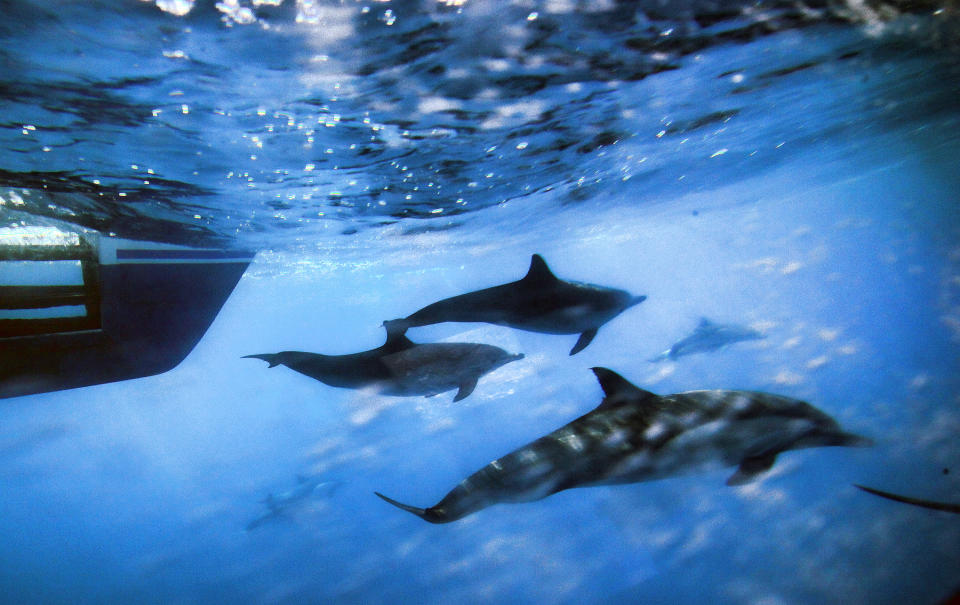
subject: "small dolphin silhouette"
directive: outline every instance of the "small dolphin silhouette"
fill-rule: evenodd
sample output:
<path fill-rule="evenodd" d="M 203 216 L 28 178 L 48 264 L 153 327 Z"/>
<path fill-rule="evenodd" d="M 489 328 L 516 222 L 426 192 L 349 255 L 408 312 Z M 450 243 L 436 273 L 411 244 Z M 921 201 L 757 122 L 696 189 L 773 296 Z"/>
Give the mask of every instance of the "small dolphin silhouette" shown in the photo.
<path fill-rule="evenodd" d="M 646 296 L 633 296 L 626 291 L 590 284 L 561 280 L 554 275 L 540 255 L 533 254 L 527 275 L 521 280 L 452 297 L 435 302 L 406 317 L 385 322 L 386 325 L 401 329 L 447 322 L 483 322 L 536 332 L 554 334 L 581 334 L 570 354 L 574 355 L 588 346 L 601 326 L 628 308 L 645 300 Z"/>
<path fill-rule="evenodd" d="M 279 353 L 248 355 L 243 358 L 257 358 L 268 362 L 269 366 L 283 365 L 331 386 L 356 389 L 372 388 L 385 395 L 410 396 L 424 395 L 431 396 L 458 388 L 454 401 L 460 401 L 473 392 L 480 377 L 507 363 L 524 358 L 522 354 L 512 355 L 495 346 L 471 343 L 413 343 L 404 334 L 405 329 L 387 325 L 387 340 L 381 347 L 358 353 L 343 355 L 326 355 L 295 351 L 284 351 Z"/>
<path fill-rule="evenodd" d="M 268 512 L 247 524 L 246 529 L 250 531 L 264 524 L 278 519 L 291 513 L 294 509 L 302 507 L 312 498 L 322 496 L 330 496 L 340 486 L 340 481 L 321 481 L 319 477 L 308 477 L 297 475 L 297 484 L 293 489 L 278 495 L 270 494 L 261 502 L 268 507 Z"/>
<path fill-rule="evenodd" d="M 766 338 L 763 334 L 750 328 L 729 324 L 718 324 L 702 317 L 694 332 L 675 343 L 669 349 L 648 361 L 655 362 L 669 359 L 674 360 L 682 356 L 703 352 L 713 351 L 741 341 L 761 339 Z"/>
<path fill-rule="evenodd" d="M 960 514 L 960 504 L 949 503 L 920 499 L 912 497 L 900 495 L 861 485 L 855 484 L 857 488 L 880 497 L 895 501 L 929 509 Z"/>
<path fill-rule="evenodd" d="M 663 397 L 641 389 L 607 368 L 592 368 L 606 396 L 597 408 L 568 424 L 496 460 L 464 480 L 435 505 L 425 509 L 406 505 L 375 492 L 383 500 L 434 524 L 455 521 L 496 503 L 535 501 L 569 488 L 649 481 L 720 466 L 738 465 L 737 471 L 726 481 L 729 486 L 747 483 L 772 467 L 778 454 L 787 450 L 824 446 L 866 445 L 869 440 L 844 432 L 833 419 L 804 401 L 776 395 L 749 391 L 692 391 Z"/>

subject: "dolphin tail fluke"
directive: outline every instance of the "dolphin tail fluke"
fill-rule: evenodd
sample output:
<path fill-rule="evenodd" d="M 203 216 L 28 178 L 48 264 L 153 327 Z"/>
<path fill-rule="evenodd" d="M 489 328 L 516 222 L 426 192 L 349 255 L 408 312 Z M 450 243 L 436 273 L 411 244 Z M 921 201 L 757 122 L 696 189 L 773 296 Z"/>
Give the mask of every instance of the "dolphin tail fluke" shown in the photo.
<path fill-rule="evenodd" d="M 444 523 L 449 521 L 431 509 L 419 508 L 404 504 L 390 498 L 378 492 L 373 493 L 388 503 L 396 507 L 413 514 L 431 523 Z"/>
<path fill-rule="evenodd" d="M 253 355 L 242 356 L 244 358 L 251 358 L 260 359 L 267 362 L 269 365 L 267 366 L 271 368 L 282 363 L 279 360 L 279 354 L 257 354 Z"/>
<path fill-rule="evenodd" d="M 585 331 L 581 334 L 576 344 L 571 350 L 569 354 L 571 356 L 581 351 L 589 345 L 597 334 L 598 328 L 593 328 Z"/>

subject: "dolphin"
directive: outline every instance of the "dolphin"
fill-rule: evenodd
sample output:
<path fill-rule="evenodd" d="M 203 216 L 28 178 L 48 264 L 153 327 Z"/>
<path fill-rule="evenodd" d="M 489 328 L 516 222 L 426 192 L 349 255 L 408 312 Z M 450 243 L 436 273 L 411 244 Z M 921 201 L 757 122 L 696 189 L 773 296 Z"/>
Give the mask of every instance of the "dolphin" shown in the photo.
<path fill-rule="evenodd" d="M 371 388 L 385 395 L 410 396 L 424 395 L 431 396 L 458 388 L 454 401 L 460 401 L 472 393 L 480 377 L 507 363 L 524 358 L 523 354 L 512 355 L 495 346 L 471 343 L 437 343 L 415 344 L 404 335 L 405 329 L 387 325 L 387 338 L 385 344 L 375 349 L 347 355 L 326 355 L 295 351 L 284 351 L 279 353 L 248 355 L 243 357 L 265 360 L 272 367 L 283 365 L 331 386 L 356 389 Z"/>
<path fill-rule="evenodd" d="M 497 503 L 535 501 L 569 488 L 642 482 L 736 464 L 737 470 L 727 481 L 727 485 L 740 485 L 751 481 L 772 467 L 778 454 L 788 450 L 822 446 L 869 445 L 869 440 L 843 431 L 835 420 L 804 401 L 760 392 L 725 390 L 702 390 L 662 396 L 641 389 L 607 368 L 592 368 L 606 396 L 598 407 L 568 424 L 496 460 L 462 481 L 434 506 L 425 509 L 403 504 L 376 492 L 380 498 L 431 523 L 449 523 Z"/>
<path fill-rule="evenodd" d="M 246 529 L 250 531 L 264 524 L 282 517 L 305 505 L 310 499 L 320 496 L 330 496 L 341 483 L 337 481 L 322 481 L 317 477 L 308 477 L 297 475 L 297 485 L 292 489 L 279 495 L 270 494 L 262 502 L 268 507 L 268 512 L 247 524 Z"/>
<path fill-rule="evenodd" d="M 527 275 L 520 280 L 444 299 L 433 303 L 404 318 L 386 321 L 385 325 L 406 328 L 449 322 L 483 322 L 536 332 L 554 334 L 581 334 L 569 354 L 574 355 L 590 344 L 601 326 L 628 308 L 645 300 L 646 296 L 633 296 L 625 291 L 596 285 L 563 280 L 556 277 L 539 254 L 533 254 Z"/>
<path fill-rule="evenodd" d="M 854 486 L 866 492 L 867 492 L 883 498 L 916 506 L 929 509 L 960 514 L 960 504 L 951 503 L 927 500 L 896 494 L 857 484 Z"/>
<path fill-rule="evenodd" d="M 696 353 L 713 351 L 741 341 L 762 339 L 766 337 L 762 333 L 747 327 L 730 324 L 717 324 L 704 317 L 691 334 L 678 341 L 661 354 L 648 361 L 657 362 L 669 359 L 674 360 L 682 356 Z"/>

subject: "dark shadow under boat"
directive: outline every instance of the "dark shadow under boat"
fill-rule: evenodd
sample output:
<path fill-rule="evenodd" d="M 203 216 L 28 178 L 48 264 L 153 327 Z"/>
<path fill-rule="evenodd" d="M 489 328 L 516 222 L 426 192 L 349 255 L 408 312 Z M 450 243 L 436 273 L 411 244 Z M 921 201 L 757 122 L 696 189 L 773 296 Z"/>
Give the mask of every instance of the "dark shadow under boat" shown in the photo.
<path fill-rule="evenodd" d="M 195 248 L 107 237 L 94 233 L 68 233 L 51 243 L 0 240 L 0 399 L 153 375 L 172 369 L 186 357 L 207 330 L 254 257 L 249 251 Z"/>

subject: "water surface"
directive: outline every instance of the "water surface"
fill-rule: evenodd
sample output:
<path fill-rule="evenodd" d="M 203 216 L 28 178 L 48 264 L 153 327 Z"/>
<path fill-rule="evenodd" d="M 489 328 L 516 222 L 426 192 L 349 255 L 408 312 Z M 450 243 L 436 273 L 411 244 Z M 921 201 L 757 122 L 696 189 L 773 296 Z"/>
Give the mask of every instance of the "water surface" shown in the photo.
<path fill-rule="evenodd" d="M 0 215 L 6 237 L 40 225 L 76 226 L 131 239 L 259 250 L 257 257 L 197 349 L 171 373 L 132 381 L 5 400 L 0 408 L 0 584 L 9 602 L 302 602 L 937 603 L 960 585 L 960 533 L 954 516 L 879 499 L 852 487 L 856 483 L 933 500 L 960 502 L 957 435 L 960 430 L 960 252 L 957 21 L 950 4 L 546 2 L 219 2 L 107 0 L 73 4 L 7 2 L 0 30 Z M 484 464 L 594 408 L 602 398 L 591 367 L 606 366 L 657 394 L 716 388 L 756 389 L 804 399 L 876 443 L 871 449 L 824 448 L 785 453 L 768 476 L 744 487 L 725 487 L 729 470 L 624 486 L 569 490 L 535 503 L 495 506 L 451 525 L 431 526 L 376 499 L 374 490 L 426 507 Z M 577 337 L 536 334 L 481 324 L 443 324 L 410 331 L 416 341 L 486 342 L 526 356 L 483 378 L 471 397 L 398 398 L 334 388 L 242 355 L 288 350 L 349 354 L 382 344 L 381 323 L 448 296 L 521 278 L 533 253 L 541 253 L 559 277 L 622 288 L 649 298 L 607 324 L 582 354 L 566 355 Z M 751 326 L 766 338 L 660 364 L 647 361 L 690 332 L 700 317 Z M 308 498 L 283 518 L 245 530 L 265 512 L 264 497 L 293 490 L 299 474 L 340 482 L 336 491 Z"/>

